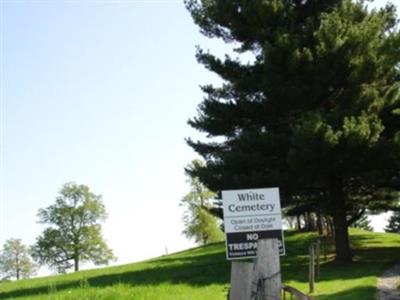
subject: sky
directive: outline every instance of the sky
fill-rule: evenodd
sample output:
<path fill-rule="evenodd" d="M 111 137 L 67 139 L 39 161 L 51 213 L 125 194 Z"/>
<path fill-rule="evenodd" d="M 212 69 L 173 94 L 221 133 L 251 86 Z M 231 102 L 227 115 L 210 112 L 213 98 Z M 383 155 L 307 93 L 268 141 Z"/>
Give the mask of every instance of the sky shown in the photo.
<path fill-rule="evenodd" d="M 182 235 L 183 226 L 182 221 L 183 208 L 178 204 L 189 188 L 184 173 L 184 167 L 197 156 L 185 142 L 185 137 L 202 138 L 200 134 L 187 124 L 187 120 L 196 115 L 196 109 L 203 97 L 199 86 L 203 84 L 220 83 L 219 79 L 196 62 L 194 55 L 196 44 L 221 56 L 228 49 L 222 42 L 205 38 L 199 32 L 181 1 L 169 0 L 152 1 L 64 0 L 43 1 L 31 0 L 1 0 L 1 36 L 0 147 L 0 246 L 9 238 L 19 238 L 30 246 L 45 227 L 37 223 L 37 211 L 53 203 L 63 184 L 71 181 L 89 186 L 94 194 L 101 194 L 108 213 L 108 218 L 103 226 L 104 237 L 118 258 L 115 264 L 132 262 L 195 246 Z M 375 221 L 380 227 L 383 218 Z M 376 1 L 378 5 L 387 1 Z"/>

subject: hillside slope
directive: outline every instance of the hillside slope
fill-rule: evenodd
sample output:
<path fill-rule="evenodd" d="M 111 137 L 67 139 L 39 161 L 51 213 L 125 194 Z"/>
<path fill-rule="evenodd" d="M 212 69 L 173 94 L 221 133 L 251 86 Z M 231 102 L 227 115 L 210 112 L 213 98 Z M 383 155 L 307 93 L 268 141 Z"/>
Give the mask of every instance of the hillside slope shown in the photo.
<path fill-rule="evenodd" d="M 218 243 L 173 254 L 138 263 L 80 272 L 64 275 L 12 282 L 6 282 L 0 283 L 0 299 L 29 300 L 138 300 L 146 299 L 155 300 L 222 300 L 226 299 L 229 282 L 230 263 L 225 260 L 224 243 Z M 338 300 L 375 299 L 376 287 L 376 277 L 388 266 L 396 261 L 400 261 L 400 234 L 371 233 L 359 230 L 351 230 L 351 244 L 355 250 L 355 263 L 350 266 L 342 267 L 337 266 L 332 263 L 333 256 L 329 253 L 327 262 L 323 262 L 321 269 L 321 278 L 316 287 L 315 298 L 321 300 Z M 307 254 L 309 245 L 316 240 L 316 233 L 306 233 L 286 232 L 285 239 L 287 254 L 281 261 L 283 281 L 305 292 L 308 291 L 307 275 L 308 265 L 308 259 Z"/>

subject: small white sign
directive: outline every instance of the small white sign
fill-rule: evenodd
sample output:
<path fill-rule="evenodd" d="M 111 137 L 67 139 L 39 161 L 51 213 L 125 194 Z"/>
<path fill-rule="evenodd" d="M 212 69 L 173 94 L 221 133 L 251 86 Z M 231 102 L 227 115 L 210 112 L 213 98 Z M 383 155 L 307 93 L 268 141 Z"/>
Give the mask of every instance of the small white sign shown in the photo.
<path fill-rule="evenodd" d="M 225 218 L 225 232 L 229 233 L 234 232 L 246 232 L 268 230 L 278 230 L 282 229 L 282 223 L 280 215 L 271 215 L 267 216 L 257 216 L 245 217 Z"/>

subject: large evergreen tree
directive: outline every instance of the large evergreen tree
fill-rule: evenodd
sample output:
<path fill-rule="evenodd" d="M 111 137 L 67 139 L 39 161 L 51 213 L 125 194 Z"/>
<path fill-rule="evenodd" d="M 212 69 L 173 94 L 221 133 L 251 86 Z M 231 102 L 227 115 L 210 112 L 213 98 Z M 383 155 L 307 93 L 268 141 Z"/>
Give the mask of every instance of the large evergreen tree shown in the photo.
<path fill-rule="evenodd" d="M 205 160 L 207 164 L 192 173 L 214 191 L 226 189 L 279 186 L 283 194 L 284 203 L 292 205 L 301 199 L 306 199 L 333 218 L 336 249 L 336 262 L 347 263 L 352 260 L 348 237 L 348 222 L 367 208 L 385 208 L 398 197 L 400 160 L 400 39 L 394 6 L 389 5 L 380 10 L 369 11 L 362 1 L 335 0 L 187 0 L 186 5 L 195 22 L 206 36 L 220 38 L 234 47 L 238 58 L 227 55 L 223 60 L 199 48 L 197 55 L 198 61 L 211 71 L 219 75 L 224 81 L 222 86 L 202 86 L 205 98 L 199 107 L 198 116 L 189 121 L 190 126 L 208 134 L 209 141 L 187 141 Z M 239 58 L 244 54 L 254 58 L 244 62 Z"/>

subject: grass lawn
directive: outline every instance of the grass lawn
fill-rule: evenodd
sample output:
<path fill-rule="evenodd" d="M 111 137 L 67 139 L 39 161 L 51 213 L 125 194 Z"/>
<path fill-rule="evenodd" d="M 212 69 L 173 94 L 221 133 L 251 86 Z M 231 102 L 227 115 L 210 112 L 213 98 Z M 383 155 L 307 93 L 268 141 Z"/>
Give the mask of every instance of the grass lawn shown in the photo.
<path fill-rule="evenodd" d="M 0 299 L 31 300 L 150 300 L 225 300 L 229 285 L 230 263 L 225 260 L 224 243 L 218 243 L 138 263 L 74 273 L 58 276 L 40 278 L 15 282 L 6 282 L 0 283 Z M 351 230 L 351 241 L 354 252 L 355 263 L 349 266 L 335 266 L 332 262 L 333 256 L 331 252 L 328 256 L 328 260 L 321 265 L 321 277 L 316 286 L 315 298 L 319 300 L 371 300 L 375 299 L 376 278 L 384 269 L 400 259 L 400 234 L 372 233 L 359 230 Z M 312 233 L 285 232 L 285 240 L 287 255 L 281 259 L 283 281 L 305 292 L 308 292 L 308 258 L 307 254 L 309 245 L 316 240 L 316 234 Z"/>

